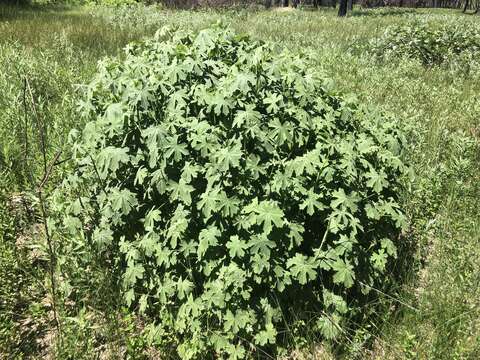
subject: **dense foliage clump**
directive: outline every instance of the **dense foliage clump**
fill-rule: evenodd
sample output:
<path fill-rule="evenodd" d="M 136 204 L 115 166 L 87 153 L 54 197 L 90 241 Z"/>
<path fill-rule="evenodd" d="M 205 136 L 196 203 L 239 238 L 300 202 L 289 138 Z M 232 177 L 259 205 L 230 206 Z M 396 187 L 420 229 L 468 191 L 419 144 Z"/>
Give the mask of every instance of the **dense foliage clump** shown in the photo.
<path fill-rule="evenodd" d="M 437 65 L 454 60 L 460 60 L 463 58 L 468 62 L 480 55 L 480 27 L 475 21 L 463 21 L 442 19 L 438 21 L 420 20 L 416 19 L 403 25 L 394 25 L 387 28 L 382 37 L 371 41 L 370 46 L 370 51 L 383 58 L 389 56 L 402 57 L 406 57 L 418 60 L 427 66 Z"/>
<path fill-rule="evenodd" d="M 176 348 L 182 359 L 201 358 L 214 353 L 234 359 L 247 357 L 249 352 L 275 352 L 275 345 L 284 339 L 286 324 L 307 314 L 324 337 L 335 337 L 343 319 L 355 310 L 354 297 L 379 284 L 389 258 L 396 256 L 395 239 L 405 220 L 397 202 L 400 178 L 407 171 L 400 157 L 403 139 L 396 122 L 353 101 L 335 95 L 324 80 L 310 68 L 308 58 L 286 52 L 278 53 L 270 46 L 218 26 L 194 34 L 162 30 L 151 40 L 127 47 L 125 59 L 104 61 L 80 105 L 83 116 L 90 120 L 81 133 L 71 133 L 75 173 L 67 178 L 57 196 L 57 212 L 63 216 L 61 223 L 72 249 L 69 261 L 89 269 L 91 259 L 100 257 L 120 278 L 125 303 L 152 319 L 151 334 L 157 343 Z"/>

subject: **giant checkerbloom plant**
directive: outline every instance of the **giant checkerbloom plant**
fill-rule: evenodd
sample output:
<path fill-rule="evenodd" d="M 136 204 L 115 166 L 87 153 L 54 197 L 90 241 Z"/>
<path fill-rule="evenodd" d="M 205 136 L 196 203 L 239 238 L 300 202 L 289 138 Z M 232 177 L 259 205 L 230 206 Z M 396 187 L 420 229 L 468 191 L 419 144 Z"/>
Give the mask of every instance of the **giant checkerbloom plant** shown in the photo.
<path fill-rule="evenodd" d="M 145 314 L 159 343 L 173 347 L 182 359 L 205 359 L 213 354 L 235 360 L 266 352 L 273 355 L 285 338 L 286 326 L 308 313 L 320 334 L 334 338 L 343 319 L 352 311 L 352 296 L 380 281 L 389 259 L 396 255 L 395 240 L 405 220 L 397 202 L 400 179 L 406 170 L 400 156 L 403 140 L 395 122 L 378 112 L 335 94 L 324 79 L 314 71 L 307 56 L 275 51 L 272 47 L 218 26 L 193 34 L 161 30 L 153 39 L 127 47 L 125 59 L 103 61 L 80 106 L 83 117 L 89 121 L 82 131 L 72 135 L 74 173 L 64 183 L 57 203 L 65 231 L 120 273 L 125 305 Z"/>

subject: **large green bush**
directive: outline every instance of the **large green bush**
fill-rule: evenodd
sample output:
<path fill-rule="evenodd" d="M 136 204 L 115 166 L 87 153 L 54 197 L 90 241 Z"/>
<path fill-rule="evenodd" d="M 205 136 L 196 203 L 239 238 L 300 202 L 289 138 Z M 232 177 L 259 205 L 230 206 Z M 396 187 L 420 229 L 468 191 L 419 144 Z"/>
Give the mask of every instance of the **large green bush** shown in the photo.
<path fill-rule="evenodd" d="M 396 255 L 395 239 L 405 220 L 397 202 L 400 178 L 406 171 L 399 154 L 404 141 L 395 121 L 333 93 L 326 82 L 310 68 L 308 58 L 286 52 L 279 53 L 271 47 L 217 26 L 194 35 L 161 30 L 152 40 L 127 47 L 125 59 L 102 61 L 98 75 L 89 85 L 80 106 L 83 116 L 90 121 L 81 133 L 71 133 L 75 173 L 67 178 L 55 201 L 67 241 L 60 246 L 74 248 L 68 260 L 88 269 L 95 257 L 120 276 L 125 303 L 151 319 L 150 336 L 160 345 L 173 347 L 183 359 L 214 357 L 214 353 L 234 359 L 270 352 L 288 335 L 287 324 L 306 315 L 324 337 L 335 337 L 343 318 L 356 311 L 354 298 L 380 284 L 388 259 Z M 65 273 L 64 280 L 74 282 L 75 278 Z M 87 248 L 94 256 L 84 255 Z"/>

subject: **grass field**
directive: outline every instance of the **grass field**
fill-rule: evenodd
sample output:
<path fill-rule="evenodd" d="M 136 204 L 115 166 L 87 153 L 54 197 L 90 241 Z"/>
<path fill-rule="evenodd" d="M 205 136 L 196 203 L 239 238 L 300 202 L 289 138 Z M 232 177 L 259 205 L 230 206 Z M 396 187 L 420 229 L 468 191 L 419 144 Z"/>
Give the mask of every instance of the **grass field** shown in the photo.
<path fill-rule="evenodd" d="M 409 131 L 408 160 L 416 177 L 405 186 L 401 201 L 409 220 L 409 228 L 404 237 L 406 251 L 393 272 L 403 270 L 387 293 L 380 293 L 375 305 L 370 303 L 365 315 L 335 350 L 336 356 L 348 358 L 435 359 L 476 359 L 480 356 L 480 65 L 473 65 L 468 73 L 458 64 L 428 67 L 413 59 L 399 58 L 380 61 L 363 51 L 361 45 L 380 38 L 389 25 L 410 23 L 414 18 L 436 22 L 465 22 L 479 28 L 480 18 L 462 15 L 455 10 L 404 10 L 400 9 L 356 10 L 348 18 L 338 19 L 334 10 L 304 11 L 175 11 L 140 7 L 134 10 L 72 7 L 36 7 L 19 9 L 0 5 L 0 359 L 44 358 L 56 354 L 57 358 L 95 358 L 95 354 L 119 351 L 133 358 L 143 351 L 141 336 L 136 337 L 136 320 L 127 314 L 120 316 L 126 330 L 109 344 L 99 347 L 102 340 L 92 338 L 93 329 L 101 327 L 108 329 L 116 326 L 92 308 L 61 320 L 65 337 L 56 347 L 52 346 L 54 325 L 47 295 L 49 283 L 45 241 L 36 225 L 35 209 L 39 199 L 29 195 L 41 179 L 45 168 L 43 152 L 48 163 L 64 145 L 69 130 L 83 127 L 75 112 L 78 96 L 78 85 L 89 81 L 95 72 L 97 62 L 106 56 L 122 56 L 122 48 L 128 43 L 152 35 L 160 26 L 169 25 L 184 29 L 200 29 L 220 20 L 238 31 L 292 50 L 312 52 L 317 66 L 342 92 L 356 96 L 360 101 L 392 113 Z M 333 357 L 329 344 L 320 344 L 313 338 L 305 344 L 293 344 L 291 350 L 298 346 L 297 358 L 319 359 Z M 47 195 L 69 170 L 67 161 L 56 168 L 49 181 Z"/>

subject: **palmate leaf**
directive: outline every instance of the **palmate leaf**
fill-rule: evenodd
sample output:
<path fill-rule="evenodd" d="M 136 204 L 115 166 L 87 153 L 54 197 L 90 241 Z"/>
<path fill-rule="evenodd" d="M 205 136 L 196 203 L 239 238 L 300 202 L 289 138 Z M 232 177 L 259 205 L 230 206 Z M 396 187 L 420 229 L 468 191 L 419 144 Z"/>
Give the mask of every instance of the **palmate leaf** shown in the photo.
<path fill-rule="evenodd" d="M 265 330 L 260 331 L 255 337 L 255 343 L 261 346 L 263 346 L 269 343 L 273 345 L 276 341 L 277 331 L 272 323 L 268 323 L 265 327 Z"/>
<path fill-rule="evenodd" d="M 129 264 L 134 262 L 139 259 L 140 255 L 140 254 L 138 250 L 135 245 L 130 242 L 126 241 L 126 240 L 125 236 L 121 236 L 119 244 L 119 249 L 121 254 L 123 254 L 126 260 Z"/>
<path fill-rule="evenodd" d="M 227 197 L 226 193 L 223 191 L 219 193 L 219 194 L 218 200 L 223 216 L 230 217 L 234 217 L 239 211 L 241 202 L 240 201 L 237 197 Z"/>
<path fill-rule="evenodd" d="M 207 30 L 203 30 L 198 33 L 198 34 L 193 43 L 194 47 L 198 48 L 199 53 L 204 53 L 204 56 L 206 56 L 208 51 L 215 47 L 215 43 L 213 38 L 212 35 L 213 35 L 211 31 Z"/>
<path fill-rule="evenodd" d="M 200 166 L 192 165 L 190 162 L 186 162 L 182 170 L 182 174 L 181 176 L 183 180 L 187 183 L 190 183 L 193 179 L 197 177 L 197 174 L 202 170 L 198 167 Z"/>
<path fill-rule="evenodd" d="M 78 198 L 69 206 L 67 211 L 72 213 L 73 216 L 79 216 L 82 212 L 83 208 L 84 208 L 82 204 L 84 202 L 88 202 L 88 199 L 86 198 Z"/>
<path fill-rule="evenodd" d="M 217 333 L 213 333 L 209 336 L 209 340 L 211 343 L 215 352 L 220 353 L 221 353 L 227 349 L 231 349 L 233 346 L 230 342 L 227 336 L 224 336 Z"/>
<path fill-rule="evenodd" d="M 101 247 L 112 244 L 113 238 L 113 232 L 111 229 L 107 228 L 96 228 L 93 233 L 92 240 Z"/>
<path fill-rule="evenodd" d="M 395 202 L 391 197 L 387 200 L 382 200 L 376 203 L 376 209 L 380 216 L 387 217 L 394 221 L 397 228 L 404 229 L 406 225 L 406 221 L 405 216 L 399 208 L 399 204 Z"/>
<path fill-rule="evenodd" d="M 75 233 L 82 227 L 82 223 L 78 217 L 72 216 L 65 216 L 63 220 L 63 224 L 65 228 L 66 229 L 70 232 L 74 234 Z"/>
<path fill-rule="evenodd" d="M 231 258 L 236 258 L 234 257 L 242 258 L 245 254 L 245 250 L 249 247 L 245 241 L 240 240 L 238 236 L 235 235 L 230 237 L 230 241 L 226 243 L 226 246 L 229 251 L 229 254 Z"/>
<path fill-rule="evenodd" d="M 293 189 L 295 184 L 299 181 L 295 179 L 295 178 L 283 172 L 279 171 L 272 175 L 270 181 L 270 186 L 273 192 L 279 193 L 283 190 L 287 191 Z"/>
<path fill-rule="evenodd" d="M 155 250 L 155 254 L 156 264 L 159 266 L 166 265 L 164 266 L 168 268 L 170 264 L 174 264 L 176 263 L 176 259 L 174 255 L 173 256 L 173 251 L 166 248 L 163 248 L 158 246 Z"/>
<path fill-rule="evenodd" d="M 385 253 L 384 249 L 381 249 L 377 252 L 375 252 L 371 255 L 370 260 L 373 266 L 377 269 L 381 271 L 385 270 L 385 265 L 386 267 L 388 255 Z"/>
<path fill-rule="evenodd" d="M 230 88 L 231 92 L 239 91 L 243 94 L 247 94 L 250 90 L 252 85 L 256 84 L 256 79 L 253 73 L 247 72 L 239 72 L 237 68 L 235 67 L 231 75 L 233 79 Z"/>
<path fill-rule="evenodd" d="M 377 220 L 381 218 L 381 214 L 376 207 L 371 205 L 372 204 L 366 204 L 365 209 L 366 214 L 368 218 L 372 219 Z"/>
<path fill-rule="evenodd" d="M 272 113 L 277 113 L 280 109 L 280 108 L 283 104 L 283 99 L 282 95 L 273 93 L 271 92 L 267 92 L 267 94 L 263 101 L 264 104 L 267 105 L 267 112 Z"/>
<path fill-rule="evenodd" d="M 251 266 L 254 274 L 259 275 L 270 270 L 270 267 L 269 256 L 266 255 L 262 255 L 262 253 L 257 252 L 252 256 L 251 261 Z M 261 283 L 261 278 L 257 277 L 253 280 L 259 284 Z"/>
<path fill-rule="evenodd" d="M 316 194 L 313 190 L 309 190 L 307 197 L 304 201 L 304 202 L 300 204 L 299 208 L 303 210 L 304 209 L 306 209 L 308 215 L 312 215 L 318 210 L 322 210 L 326 208 L 319 200 L 320 199 L 320 195 Z"/>
<path fill-rule="evenodd" d="M 367 180 L 366 184 L 373 189 L 376 193 L 380 193 L 384 187 L 388 186 L 388 182 L 386 174 L 382 171 L 379 174 L 375 169 L 371 168 L 369 172 L 366 174 Z"/>
<path fill-rule="evenodd" d="M 179 110 L 183 110 L 187 105 L 186 99 L 187 97 L 186 91 L 183 89 L 181 90 L 175 91 L 174 93 L 169 95 L 169 100 L 168 107 L 170 111 Z"/>
<path fill-rule="evenodd" d="M 224 328 L 225 331 L 232 331 L 236 334 L 242 329 L 246 328 L 248 324 L 250 324 L 255 321 L 254 313 L 250 312 L 252 311 L 239 310 L 234 314 L 231 310 L 227 310 L 225 317 Z"/>
<path fill-rule="evenodd" d="M 163 170 L 165 166 L 165 164 L 161 164 L 160 168 L 151 173 L 152 177 L 150 182 L 151 186 L 154 186 L 158 193 L 162 194 L 166 193 L 168 184 L 166 180 L 167 178 L 165 173 Z"/>
<path fill-rule="evenodd" d="M 348 210 L 344 208 L 334 210 L 328 217 L 329 230 L 331 233 L 336 234 L 341 230 L 345 229 L 349 226 L 353 228 L 356 224 L 356 219 Z"/>
<path fill-rule="evenodd" d="M 275 140 L 278 145 L 281 145 L 285 143 L 290 144 L 293 137 L 293 127 L 286 121 L 283 125 L 277 117 L 269 123 L 269 127 L 272 128 L 270 134 Z"/>
<path fill-rule="evenodd" d="M 297 253 L 295 256 L 287 261 L 287 267 L 290 271 L 293 277 L 297 279 L 299 283 L 303 285 L 310 281 L 315 279 L 317 274 L 315 264 L 309 259 L 304 255 Z"/>
<path fill-rule="evenodd" d="M 223 148 L 217 151 L 215 155 L 216 160 L 218 164 L 219 171 L 226 171 L 231 168 L 235 168 L 240 166 L 240 160 L 243 154 L 241 148 L 241 144 L 235 144 L 235 145 Z"/>
<path fill-rule="evenodd" d="M 343 298 L 324 288 L 323 293 L 323 299 L 324 305 L 327 309 L 332 307 L 334 311 L 340 314 L 345 314 L 348 312 L 348 308 L 347 304 Z"/>
<path fill-rule="evenodd" d="M 189 257 L 190 254 L 195 254 L 197 249 L 197 245 L 195 242 L 189 241 L 181 241 L 180 244 L 179 251 L 180 251 L 182 256 Z"/>
<path fill-rule="evenodd" d="M 142 237 L 139 243 L 140 246 L 143 250 L 147 256 L 152 256 L 155 252 L 159 243 L 159 239 L 160 241 L 158 234 L 152 233 L 148 233 Z"/>
<path fill-rule="evenodd" d="M 148 171 L 146 168 L 142 167 L 140 167 L 137 172 L 134 182 L 135 185 L 143 185 L 145 179 L 148 175 Z"/>
<path fill-rule="evenodd" d="M 220 201 L 221 200 L 220 189 L 216 188 L 209 191 L 206 191 L 200 195 L 200 200 L 197 204 L 197 207 L 200 211 L 201 209 L 207 221 L 211 216 L 212 212 L 215 212 L 219 210 L 221 206 Z"/>
<path fill-rule="evenodd" d="M 142 279 L 145 270 L 142 264 L 135 263 L 133 262 L 129 262 L 124 275 L 124 281 L 127 286 L 132 286 L 136 283 L 137 279 Z"/>
<path fill-rule="evenodd" d="M 102 179 L 106 178 L 107 174 L 111 173 L 115 173 L 119 168 L 121 164 L 125 164 L 129 162 L 130 158 L 128 154 L 128 148 L 117 148 L 112 146 L 108 146 L 101 150 L 98 154 L 96 158 L 97 168 L 98 166 L 99 175 Z"/>
<path fill-rule="evenodd" d="M 261 159 L 258 157 L 254 155 L 250 155 L 246 160 L 246 168 L 252 176 L 255 179 L 259 179 L 260 175 L 264 175 L 266 172 L 267 166 L 263 164 L 261 164 Z"/>
<path fill-rule="evenodd" d="M 164 145 L 166 141 L 167 131 L 164 126 L 156 125 L 158 126 L 151 126 L 146 129 L 142 130 L 142 136 L 148 149 L 149 167 L 154 169 L 157 164 L 159 159 L 159 151 Z"/>
<path fill-rule="evenodd" d="M 179 240 L 182 238 L 185 232 L 188 227 L 188 220 L 189 212 L 184 209 L 183 205 L 180 204 L 175 211 L 168 227 L 166 230 L 166 239 L 170 240 L 170 244 L 172 248 L 176 248 Z"/>
<path fill-rule="evenodd" d="M 387 238 L 383 238 L 382 240 L 381 238 L 381 247 L 385 250 L 388 255 L 393 257 L 396 258 L 397 256 L 397 249 L 395 245 L 391 240 Z"/>
<path fill-rule="evenodd" d="M 218 115 L 227 115 L 231 109 L 232 109 L 233 105 L 232 101 L 228 98 L 227 98 L 223 92 L 217 92 L 211 97 L 210 104 L 210 108 L 213 108 L 215 114 Z"/>
<path fill-rule="evenodd" d="M 216 151 L 218 148 L 218 140 L 216 134 L 212 133 L 210 125 L 206 122 L 201 121 L 195 128 L 195 132 L 189 133 L 189 138 L 192 146 L 195 150 L 199 151 L 202 156 L 206 156 L 211 153 Z"/>
<path fill-rule="evenodd" d="M 245 214 L 256 214 L 255 220 L 258 225 L 263 225 L 263 232 L 268 235 L 271 231 L 274 224 L 278 228 L 283 227 L 284 223 L 284 215 L 283 211 L 279 208 L 276 202 L 272 201 L 262 201 L 259 203 L 256 197 L 249 205 L 244 208 L 242 212 Z"/>
<path fill-rule="evenodd" d="M 188 72 L 191 72 L 197 75 L 201 75 L 203 70 L 202 69 L 202 68 L 204 64 L 197 59 L 194 59 L 190 57 L 187 57 L 183 63 L 183 64 Z"/>
<path fill-rule="evenodd" d="M 156 209 L 157 208 L 152 208 L 147 214 L 144 219 L 144 226 L 147 231 L 150 231 L 154 229 L 155 223 L 160 221 L 160 217 L 161 215 L 160 210 Z"/>
<path fill-rule="evenodd" d="M 115 135 L 119 133 L 123 130 L 124 122 L 124 108 L 122 104 L 118 103 L 115 103 L 108 106 L 105 112 L 105 120 L 109 123 L 106 130 L 109 134 L 111 136 Z"/>
<path fill-rule="evenodd" d="M 338 208 L 342 207 L 342 208 L 350 210 L 352 213 L 356 212 L 358 208 L 357 203 L 359 201 L 359 197 L 356 192 L 352 192 L 351 194 L 347 195 L 342 187 L 340 189 L 333 192 L 333 196 L 334 200 L 332 200 L 330 204 L 332 208 Z"/>
<path fill-rule="evenodd" d="M 304 226 L 301 225 L 296 223 L 289 222 L 288 226 L 289 228 L 288 238 L 291 240 L 291 245 L 290 243 L 289 250 L 290 250 L 295 246 L 300 246 L 303 241 L 303 234 L 305 230 Z"/>
<path fill-rule="evenodd" d="M 335 272 L 333 279 L 334 283 L 339 284 L 343 284 L 346 288 L 350 288 L 354 284 L 355 274 L 353 270 L 353 266 L 347 262 L 346 262 L 341 259 L 337 259 L 333 264 L 332 262 L 332 267 Z"/>
<path fill-rule="evenodd" d="M 237 344 L 236 346 L 232 345 L 227 348 L 227 352 L 229 356 L 228 360 L 240 360 L 245 358 L 245 353 L 246 355 L 245 348 L 241 345 Z"/>
<path fill-rule="evenodd" d="M 186 205 L 190 205 L 192 201 L 191 193 L 194 191 L 194 187 L 186 183 L 185 179 L 180 179 L 178 183 L 174 181 L 170 181 L 167 189 L 171 191 L 170 198 L 173 201 L 182 201 Z"/>
<path fill-rule="evenodd" d="M 248 248 L 250 248 L 250 252 L 253 254 L 259 254 L 265 257 L 269 258 L 271 253 L 271 249 L 272 249 L 276 247 L 276 243 L 268 239 L 268 237 L 264 234 L 255 235 L 252 237 L 248 243 Z"/>
<path fill-rule="evenodd" d="M 177 292 L 179 299 L 183 299 L 187 297 L 187 296 L 192 290 L 194 286 L 194 285 L 190 280 L 186 279 L 182 279 L 182 277 L 180 277 L 177 283 Z"/>
<path fill-rule="evenodd" d="M 244 125 L 248 126 L 250 124 L 254 124 L 258 122 L 261 118 L 261 113 L 255 110 L 255 105 L 248 105 L 247 103 L 244 110 L 241 110 L 236 113 L 233 123 L 233 127 L 237 127 L 239 128 L 243 126 Z"/>
<path fill-rule="evenodd" d="M 359 136 L 358 134 L 357 147 L 358 151 L 362 154 L 370 153 L 376 150 L 377 148 L 375 144 L 371 138 L 364 134 L 360 134 Z"/>
<path fill-rule="evenodd" d="M 317 162 L 319 155 L 315 150 L 311 152 L 306 154 L 302 156 L 299 156 L 292 160 L 287 163 L 285 169 L 286 176 L 290 176 L 294 175 L 298 177 L 304 175 L 304 173 L 309 174 L 314 174 L 317 172 L 316 165 L 317 167 Z"/>
<path fill-rule="evenodd" d="M 121 189 L 115 188 L 111 190 L 110 196 L 110 200 L 112 205 L 112 210 L 119 213 L 123 215 L 128 215 L 133 207 L 135 207 L 138 203 L 135 194 L 127 189 Z"/>
<path fill-rule="evenodd" d="M 178 143 L 178 139 L 179 137 L 180 136 L 176 135 L 175 136 L 167 138 L 165 148 L 166 150 L 165 155 L 167 159 L 169 159 L 173 156 L 174 161 L 180 161 L 184 155 L 188 155 L 189 153 L 185 144 Z"/>
<path fill-rule="evenodd" d="M 336 338 L 340 333 L 340 329 L 338 323 L 338 318 L 339 317 L 334 314 L 333 314 L 329 316 L 322 316 L 318 319 L 317 324 L 316 324 L 321 333 L 326 339 L 331 340 Z"/>
<path fill-rule="evenodd" d="M 180 81 L 185 79 L 186 75 L 186 73 L 184 69 L 179 64 L 177 60 L 178 59 L 174 59 L 172 63 L 168 66 L 165 69 L 165 75 L 167 79 L 171 82 L 175 82 Z"/>
<path fill-rule="evenodd" d="M 170 300 L 171 297 L 175 295 L 177 287 L 177 284 L 172 278 L 168 277 L 167 278 L 160 282 L 160 284 L 156 290 L 156 297 L 163 303 L 165 303 Z"/>
<path fill-rule="evenodd" d="M 221 234 L 220 230 L 215 226 L 212 225 L 205 229 L 201 231 L 199 235 L 199 239 L 197 251 L 197 255 L 200 259 L 204 257 L 205 254 L 209 248 L 218 245 L 218 239 Z"/>
<path fill-rule="evenodd" d="M 144 294 L 140 297 L 139 302 L 139 312 L 142 314 L 144 314 L 148 306 L 148 296 Z"/>

